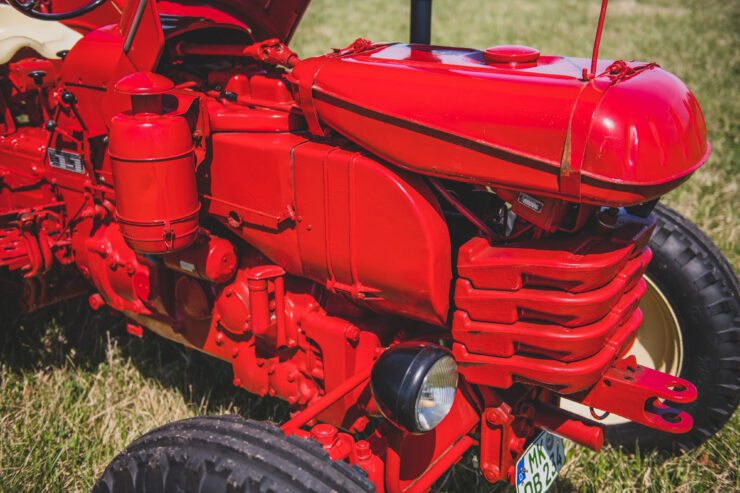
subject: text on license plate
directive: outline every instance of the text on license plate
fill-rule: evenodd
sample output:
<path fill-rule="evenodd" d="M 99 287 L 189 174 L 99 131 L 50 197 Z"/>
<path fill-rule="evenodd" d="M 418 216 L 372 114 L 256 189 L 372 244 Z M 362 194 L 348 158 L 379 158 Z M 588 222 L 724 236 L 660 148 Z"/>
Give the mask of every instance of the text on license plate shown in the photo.
<path fill-rule="evenodd" d="M 548 432 L 542 432 L 530 445 L 517 462 L 516 493 L 543 493 L 551 486 L 565 462 L 563 439 Z"/>

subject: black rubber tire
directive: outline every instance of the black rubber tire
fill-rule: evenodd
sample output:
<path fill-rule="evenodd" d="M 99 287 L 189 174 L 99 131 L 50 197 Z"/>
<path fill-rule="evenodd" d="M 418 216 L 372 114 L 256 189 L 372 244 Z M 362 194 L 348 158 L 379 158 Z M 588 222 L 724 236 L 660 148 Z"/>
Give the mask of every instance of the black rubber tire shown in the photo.
<path fill-rule="evenodd" d="M 237 416 L 228 415 L 192 418 L 167 424 L 140 437 L 132 443 L 111 462 L 93 488 L 93 493 L 168 492 L 217 493 L 223 492 L 236 493 L 248 492 L 271 493 L 305 492 L 320 493 L 336 492 L 340 493 L 375 492 L 375 487 L 361 468 L 350 466 L 345 461 L 333 461 L 317 441 L 286 435 L 277 427 L 268 423 L 242 419 Z"/>
<path fill-rule="evenodd" d="M 698 398 L 693 404 L 673 406 L 688 412 L 694 419 L 693 429 L 687 434 L 671 434 L 633 423 L 607 426 L 607 440 L 612 444 L 634 450 L 636 443 L 641 450 L 656 449 L 666 452 L 683 452 L 696 448 L 718 432 L 732 415 L 740 403 L 740 284 L 731 266 L 716 246 L 698 227 L 675 211 L 659 204 L 653 212 L 659 220 L 649 245 L 654 253 L 646 273 L 667 298 L 678 319 L 683 343 L 683 355 L 680 377 L 692 382 L 698 388 Z"/>

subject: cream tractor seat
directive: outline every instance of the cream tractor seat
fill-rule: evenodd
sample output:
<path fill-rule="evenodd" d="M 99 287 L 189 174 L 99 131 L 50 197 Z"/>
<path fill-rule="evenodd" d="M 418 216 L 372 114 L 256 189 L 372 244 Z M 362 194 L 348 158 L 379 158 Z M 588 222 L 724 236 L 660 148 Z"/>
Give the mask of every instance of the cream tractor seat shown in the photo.
<path fill-rule="evenodd" d="M 0 3 L 0 66 L 10 61 L 17 51 L 25 47 L 31 48 L 44 57 L 49 59 L 58 58 L 57 52 L 70 49 L 83 36 L 60 22 L 38 20 L 26 16 L 7 5 Z"/>

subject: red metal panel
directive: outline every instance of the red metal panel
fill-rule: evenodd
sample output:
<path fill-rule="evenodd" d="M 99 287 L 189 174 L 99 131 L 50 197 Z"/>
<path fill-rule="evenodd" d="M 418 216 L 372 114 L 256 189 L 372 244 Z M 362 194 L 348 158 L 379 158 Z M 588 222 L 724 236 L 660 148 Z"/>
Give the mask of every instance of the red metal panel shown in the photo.
<path fill-rule="evenodd" d="M 361 154 L 334 148 L 323 144 L 311 143 L 294 149 L 297 227 L 305 275 L 326 284 L 329 289 L 341 292 L 374 309 L 399 313 L 439 324 L 444 323 L 447 317 L 449 285 L 451 279 L 449 234 L 444 219 L 433 195 L 419 177 L 400 172 Z"/>
<path fill-rule="evenodd" d="M 319 120 L 382 157 L 397 164 L 424 173 L 551 195 L 564 194 L 572 200 L 600 204 L 628 204 L 644 202 L 674 188 L 707 159 L 709 150 L 703 118 L 689 90 L 679 79 L 655 66 L 624 65 L 629 75 L 614 74 L 609 61 L 599 62 L 600 76 L 586 82 L 580 78 L 589 60 L 540 57 L 534 66 L 521 68 L 486 65 L 482 51 L 411 45 L 392 45 L 345 56 L 329 55 L 320 60 L 297 65 L 292 75 L 301 87 L 301 106 L 315 107 Z"/>
<path fill-rule="evenodd" d="M 517 352 L 547 356 L 562 361 L 573 361 L 589 357 L 601 350 L 620 325 L 626 322 L 638 306 L 639 302 L 645 291 L 645 283 L 639 284 L 624 294 L 615 306 L 611 308 L 605 317 L 591 324 L 571 328 L 563 325 L 548 323 L 520 322 L 507 324 L 473 321 L 468 313 L 459 310 L 454 313 L 452 328 L 452 333 L 454 340 L 464 344 L 470 352 L 505 357 L 513 356 Z"/>
<path fill-rule="evenodd" d="M 295 229 L 287 226 L 291 224 L 294 218 L 295 203 L 293 198 L 292 155 L 293 148 L 306 142 L 305 137 L 287 133 L 215 133 L 212 137 L 212 159 L 208 185 L 210 190 L 205 189 L 204 202 L 209 213 L 228 225 L 266 256 L 293 274 L 302 275 L 303 269 Z"/>
<path fill-rule="evenodd" d="M 460 278 L 455 283 L 455 303 L 458 308 L 466 311 L 475 320 L 511 324 L 521 320 L 538 321 L 547 321 L 570 327 L 574 327 L 591 324 L 605 317 L 618 302 L 641 278 L 646 269 L 652 255 L 651 250 L 645 249 L 642 254 L 629 262 L 607 285 L 589 291 L 576 293 L 538 288 L 525 288 L 515 291 L 483 290 L 474 289 L 468 280 Z"/>
<path fill-rule="evenodd" d="M 101 26 L 117 23 L 125 6 L 125 0 L 109 0 L 86 14 L 63 21 L 63 23 L 83 34 L 83 35 Z M 83 7 L 90 3 L 88 0 L 62 0 L 60 1 L 55 1 L 53 5 L 47 5 L 51 12 L 66 12 Z"/>
<path fill-rule="evenodd" d="M 655 220 L 652 216 L 643 220 L 634 217 L 607 235 L 584 232 L 568 238 L 548 238 L 544 240 L 528 240 L 493 246 L 483 238 L 473 238 L 460 248 L 458 257 L 457 270 L 460 277 L 470 280 L 472 286 L 478 289 L 503 290 L 516 290 L 526 287 L 544 287 L 560 289 L 573 293 L 580 293 L 598 288 L 611 281 L 625 265 L 628 259 L 639 252 L 646 246 L 655 225 Z"/>
<path fill-rule="evenodd" d="M 214 157 L 211 167 L 211 194 L 207 198 L 209 210 L 219 216 L 269 258 L 283 265 L 289 273 L 308 277 L 373 309 L 401 313 L 437 324 L 445 324 L 449 303 L 449 289 L 451 278 L 449 232 L 436 200 L 420 177 L 400 172 L 362 154 L 337 148 L 331 145 L 309 142 L 294 134 L 246 133 L 218 133 L 213 135 Z M 229 219 L 235 214 L 239 216 L 238 222 Z M 234 176 L 244 176 L 244 180 L 236 180 Z"/>
<path fill-rule="evenodd" d="M 258 41 L 270 38 L 277 38 L 286 43 L 290 40 L 310 0 L 273 0 L 269 1 L 245 0 L 214 0 L 205 5 L 195 5 L 187 1 L 166 1 L 158 2 L 160 12 L 168 14 L 203 17 L 219 22 L 247 26 Z"/>
<path fill-rule="evenodd" d="M 634 340 L 637 329 L 642 321 L 642 314 L 638 308 L 624 324 L 620 326 L 608 341 L 601 351 L 591 357 L 571 362 L 563 362 L 552 359 L 532 356 L 516 355 L 506 358 L 487 356 L 470 353 L 464 345 L 457 343 L 453 345 L 453 353 L 458 362 L 461 373 L 472 383 L 503 388 L 508 388 L 515 382 L 536 383 L 565 394 L 573 393 L 593 386 L 612 363 L 628 349 Z"/>

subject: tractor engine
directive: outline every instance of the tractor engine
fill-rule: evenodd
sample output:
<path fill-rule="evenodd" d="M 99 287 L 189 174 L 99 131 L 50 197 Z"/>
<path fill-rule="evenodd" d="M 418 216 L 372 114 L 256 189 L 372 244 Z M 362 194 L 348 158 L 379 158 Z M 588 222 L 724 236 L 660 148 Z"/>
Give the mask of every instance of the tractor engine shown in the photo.
<path fill-rule="evenodd" d="M 120 23 L 93 29 L 57 60 L 17 55 L 0 77 L 0 265 L 12 273 L 4 289 L 28 310 L 68 297 L 87 293 L 93 309 L 109 308 L 126 316 L 130 333 L 141 337 L 146 329 L 231 363 L 235 386 L 288 401 L 297 417 L 284 429 L 319 439 L 333 457 L 363 466 L 373 481 L 397 492 L 458 458 L 473 444 L 481 446 L 480 465 L 489 481 L 514 477 L 514 463 L 536 428 L 547 429 L 597 450 L 604 441 L 601 425 L 558 408 L 560 396 L 666 431 L 688 432 L 692 417 L 661 402 L 692 402 L 697 391 L 689 382 L 640 366 L 625 356 L 643 319 L 638 306 L 646 287 L 643 276 L 652 256 L 647 244 L 656 222 L 650 213 L 658 198 L 688 178 L 707 159 L 709 147 L 699 105 L 680 80 L 653 64 L 599 60 L 595 73 L 588 74 L 588 60 L 543 55 L 527 47 L 498 47 L 482 50 L 359 41 L 343 50 L 302 61 L 278 39 L 254 39 L 254 32 L 201 9 L 190 12 L 186 4 L 149 2 L 136 14 L 130 1 Z M 429 344 L 454 361 L 460 378 L 446 412 L 426 430 L 381 397 L 372 377 L 381 365 L 414 360 Z M 366 432 L 371 438 L 357 441 L 348 433 Z M 310 432 L 300 428 L 322 422 Z"/>

